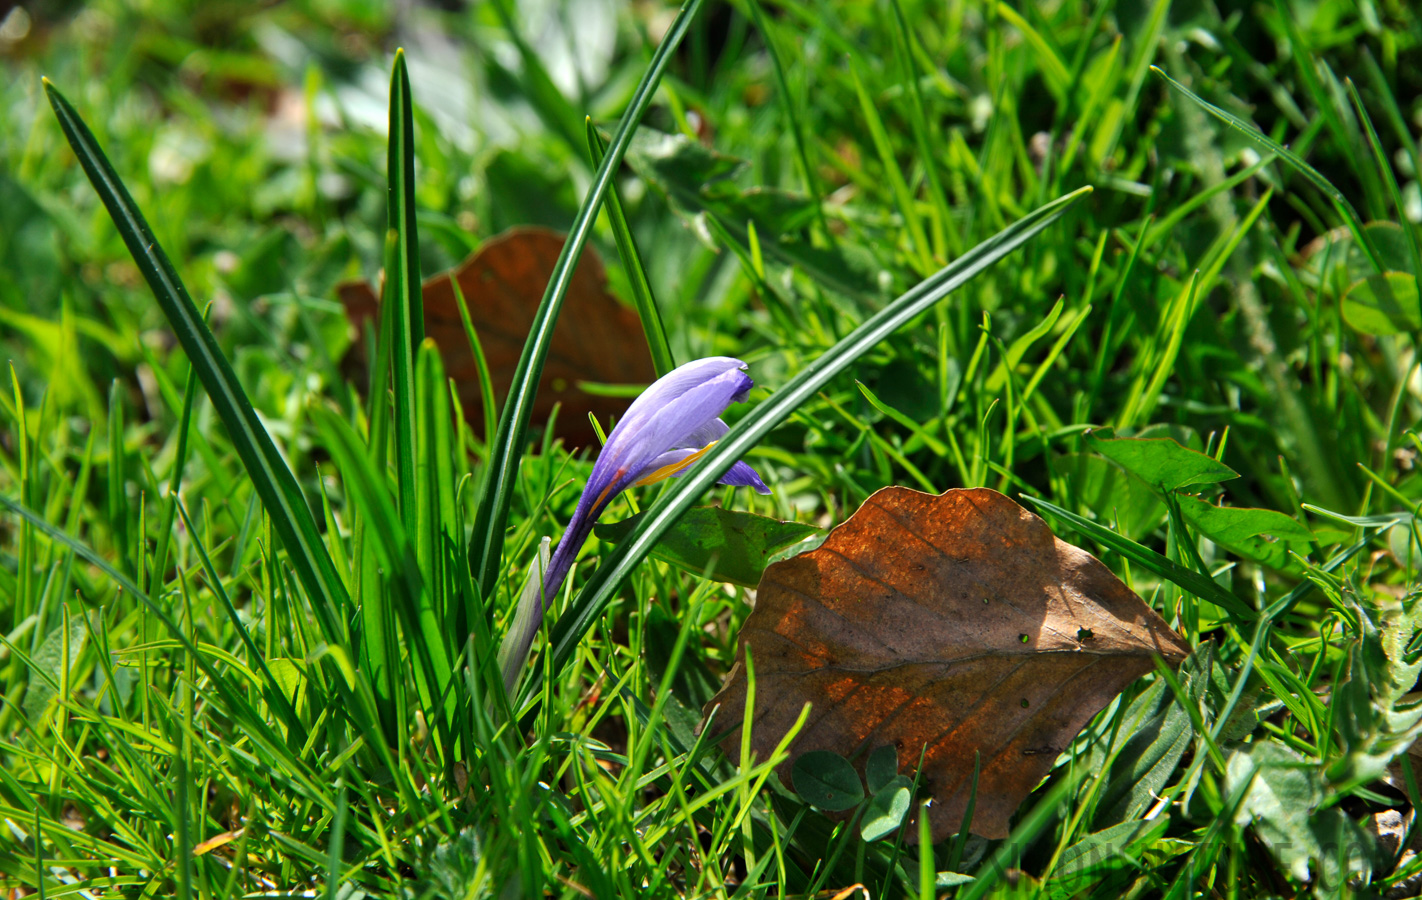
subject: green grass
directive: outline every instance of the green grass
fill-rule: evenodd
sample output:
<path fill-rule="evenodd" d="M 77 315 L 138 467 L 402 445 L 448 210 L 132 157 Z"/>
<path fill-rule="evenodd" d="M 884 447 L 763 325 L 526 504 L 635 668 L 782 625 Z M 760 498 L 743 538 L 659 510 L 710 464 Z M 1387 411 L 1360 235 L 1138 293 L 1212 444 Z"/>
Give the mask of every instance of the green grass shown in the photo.
<path fill-rule="evenodd" d="M 10 364 L 0 418 L 0 885 L 45 896 L 800 897 L 862 883 L 873 896 L 1188 897 L 1384 891 L 1422 869 L 1374 842 L 1364 825 L 1419 798 L 1405 749 L 1417 732 L 1419 521 L 1418 131 L 1422 22 L 1407 4 L 1261 4 L 1223 17 L 1207 4 L 714 1 L 674 25 L 674 8 L 609 1 L 545 13 L 498 1 L 452 12 L 341 1 L 260 6 L 100 3 L 69 13 L 36 9 L 0 29 L 0 343 Z M 1024 500 L 1064 537 L 1097 553 L 1200 650 L 1180 670 L 1143 677 L 1094 720 L 1022 807 L 1007 842 L 961 835 L 930 849 L 890 837 L 874 842 L 807 806 L 771 772 L 780 759 L 728 758 L 695 726 L 729 666 L 753 594 L 647 558 L 658 537 L 691 505 L 713 503 L 828 527 L 890 483 L 931 490 L 987 485 Z M 455 415 L 441 355 L 425 342 L 414 286 L 516 223 L 571 230 L 607 261 L 614 292 L 641 314 L 657 370 L 710 354 L 746 359 L 758 386 L 698 475 L 616 500 L 605 522 L 648 511 L 622 544 L 591 542 L 546 619 L 521 691 L 507 698 L 495 657 L 541 537 L 561 534 L 592 461 L 546 436 L 530 405 L 547 346 L 529 341 L 514 392 L 476 424 Z M 1166 461 L 1214 474 L 1181 484 L 1111 449 L 1115 436 L 1172 437 L 1198 455 Z M 388 303 L 373 335 L 351 332 L 333 287 L 385 269 Z M 710 487 L 715 469 L 744 455 L 768 480 L 770 497 Z M 353 342 L 369 340 L 374 379 L 341 364 Z M 555 277 L 537 331 L 556 318 L 564 289 Z"/>

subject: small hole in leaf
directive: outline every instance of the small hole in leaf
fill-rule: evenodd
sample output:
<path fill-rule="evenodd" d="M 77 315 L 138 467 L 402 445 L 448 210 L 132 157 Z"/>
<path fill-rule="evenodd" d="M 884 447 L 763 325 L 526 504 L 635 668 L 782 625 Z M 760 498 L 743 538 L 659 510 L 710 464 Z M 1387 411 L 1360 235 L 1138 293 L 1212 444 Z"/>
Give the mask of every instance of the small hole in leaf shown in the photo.
<path fill-rule="evenodd" d="M 1029 701 L 1025 698 L 1021 698 L 1020 704 L 1022 708 L 1029 708 Z"/>
<path fill-rule="evenodd" d="M 984 597 L 982 603 L 983 601 L 984 605 L 988 605 L 990 601 L 989 602 L 989 598 L 985 597 Z"/>
<path fill-rule="evenodd" d="M 1093 632 L 1087 628 L 1079 628 L 1076 637 L 1079 642 L 1084 642 L 1092 640 L 1094 636 Z"/>
<path fill-rule="evenodd" d="M 1021 633 L 1023 634 L 1019 634 L 1019 639 L 1021 643 L 1025 644 L 1029 642 L 1029 636 L 1025 633 Z"/>

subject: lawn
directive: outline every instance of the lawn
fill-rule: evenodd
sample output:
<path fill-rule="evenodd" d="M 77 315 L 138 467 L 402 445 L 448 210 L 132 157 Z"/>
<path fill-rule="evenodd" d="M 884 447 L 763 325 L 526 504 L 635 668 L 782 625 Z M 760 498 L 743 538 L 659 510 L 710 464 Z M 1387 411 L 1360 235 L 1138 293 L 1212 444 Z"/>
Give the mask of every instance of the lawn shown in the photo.
<path fill-rule="evenodd" d="M 1422 893 L 1413 744 L 1422 731 L 1421 523 L 1422 18 L 1409 2 L 706 0 L 678 8 L 651 0 L 215 3 L 97 1 L 16 6 L 0 17 L 0 341 L 10 380 L 0 394 L 0 883 L 7 897 L 1094 897 L 1416 896 Z"/>

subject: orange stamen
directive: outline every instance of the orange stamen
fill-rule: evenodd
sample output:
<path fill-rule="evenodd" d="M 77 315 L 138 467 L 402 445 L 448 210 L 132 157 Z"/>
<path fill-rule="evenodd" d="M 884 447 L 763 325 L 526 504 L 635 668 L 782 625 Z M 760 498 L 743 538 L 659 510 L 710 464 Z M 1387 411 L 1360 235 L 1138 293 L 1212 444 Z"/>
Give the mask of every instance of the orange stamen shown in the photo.
<path fill-rule="evenodd" d="M 673 476 L 679 473 L 691 465 L 700 458 L 718 442 L 713 441 L 704 447 L 678 461 L 659 468 L 639 478 L 634 484 L 640 486 L 652 484 Z"/>

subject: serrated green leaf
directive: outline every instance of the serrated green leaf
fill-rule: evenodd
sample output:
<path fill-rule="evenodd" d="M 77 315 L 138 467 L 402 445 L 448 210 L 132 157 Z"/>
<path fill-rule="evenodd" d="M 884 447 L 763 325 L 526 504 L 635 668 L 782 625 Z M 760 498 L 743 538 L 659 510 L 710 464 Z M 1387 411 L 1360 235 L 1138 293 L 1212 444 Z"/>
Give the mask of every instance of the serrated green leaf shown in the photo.
<path fill-rule="evenodd" d="M 701 576 L 709 570 L 715 579 L 754 588 L 774 552 L 815 534 L 819 530 L 812 526 L 719 508 L 690 509 L 662 538 L 652 551 L 652 556 Z M 599 539 L 614 543 L 633 533 L 646 514 L 642 513 L 622 521 L 596 525 L 593 531 Z"/>
<path fill-rule="evenodd" d="M 1361 598 L 1358 602 L 1358 634 L 1349 650 L 1348 676 L 1335 688 L 1332 700 L 1334 721 L 1346 752 L 1328 768 L 1329 780 L 1350 784 L 1364 783 L 1385 776 L 1388 764 L 1407 749 L 1422 733 L 1422 704 L 1410 695 L 1422 671 L 1422 657 L 1407 652 L 1422 630 L 1422 605 L 1414 597 L 1404 601 Z"/>

